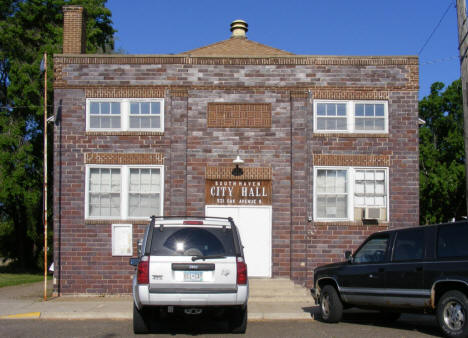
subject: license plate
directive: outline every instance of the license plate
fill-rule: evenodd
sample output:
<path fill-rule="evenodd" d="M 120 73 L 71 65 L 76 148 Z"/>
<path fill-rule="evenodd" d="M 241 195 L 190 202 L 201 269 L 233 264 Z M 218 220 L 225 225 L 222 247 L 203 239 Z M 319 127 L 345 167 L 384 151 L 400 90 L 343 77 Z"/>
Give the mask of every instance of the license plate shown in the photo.
<path fill-rule="evenodd" d="M 203 275 L 202 271 L 184 271 L 184 281 L 193 282 L 203 281 Z"/>

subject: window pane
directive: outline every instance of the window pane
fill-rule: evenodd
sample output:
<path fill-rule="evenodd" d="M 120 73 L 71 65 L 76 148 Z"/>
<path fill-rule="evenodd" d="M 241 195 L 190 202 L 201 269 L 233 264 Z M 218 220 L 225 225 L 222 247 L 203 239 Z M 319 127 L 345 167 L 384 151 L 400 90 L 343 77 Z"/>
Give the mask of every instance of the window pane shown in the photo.
<path fill-rule="evenodd" d="M 320 218 L 325 218 L 326 216 L 326 197 L 318 197 L 317 200 L 317 206 L 316 208 L 317 212 L 317 216 Z"/>
<path fill-rule="evenodd" d="M 337 115 L 340 116 L 346 116 L 346 104 L 337 104 Z"/>
<path fill-rule="evenodd" d="M 320 130 L 326 130 L 326 119 L 324 118 L 318 118 L 317 121 L 317 129 Z"/>
<path fill-rule="evenodd" d="M 120 114 L 120 103 L 118 102 L 112 102 L 111 105 L 111 113 L 114 114 L 118 114 L 116 115 Z"/>
<path fill-rule="evenodd" d="M 337 130 L 346 130 L 347 128 L 347 123 L 346 119 L 342 118 L 336 119 L 337 122 L 336 127 Z"/>
<path fill-rule="evenodd" d="M 384 116 L 384 104 L 376 104 L 375 107 L 375 116 Z"/>
<path fill-rule="evenodd" d="M 320 193 L 326 192 L 326 186 L 325 181 L 326 183 L 326 170 L 317 170 L 317 192 Z"/>
<path fill-rule="evenodd" d="M 90 105 L 90 114 L 99 114 L 99 103 L 97 102 L 91 102 Z"/>
<path fill-rule="evenodd" d="M 440 226 L 438 233 L 438 244 L 437 242 L 438 257 L 443 258 L 468 257 L 468 245 L 466 244 L 466 240 L 468 237 L 468 223 L 461 223 L 445 226 Z"/>
<path fill-rule="evenodd" d="M 360 118 L 356 118 L 355 121 L 355 129 L 358 130 L 365 130 L 364 119 Z"/>
<path fill-rule="evenodd" d="M 370 240 L 362 246 L 359 250 L 354 256 L 354 263 L 379 263 L 385 261 L 386 255 L 388 238 L 386 237 L 384 238 L 375 238 Z"/>
<path fill-rule="evenodd" d="M 160 102 L 152 102 L 151 105 L 151 114 L 160 114 L 161 107 L 160 106 Z"/>
<path fill-rule="evenodd" d="M 327 116 L 336 116 L 337 112 L 336 114 L 336 104 L 330 104 L 332 103 L 328 104 L 327 105 Z"/>
<path fill-rule="evenodd" d="M 130 128 L 140 128 L 140 118 L 138 117 L 130 117 Z"/>
<path fill-rule="evenodd" d="M 130 113 L 133 114 L 139 114 L 139 103 L 133 102 L 131 102 L 130 105 Z"/>
<path fill-rule="evenodd" d="M 120 116 L 118 117 L 113 117 L 109 118 L 111 119 L 111 128 L 120 128 Z"/>
<path fill-rule="evenodd" d="M 150 103 L 148 102 L 141 102 L 140 104 L 141 114 L 149 114 L 150 112 Z"/>
<path fill-rule="evenodd" d="M 98 117 L 91 116 L 90 119 L 90 128 L 99 128 L 100 126 L 100 118 Z"/>
<path fill-rule="evenodd" d="M 150 126 L 150 117 L 146 117 L 146 116 L 144 117 L 140 117 L 140 124 L 142 129 L 147 128 L 151 127 Z"/>
<path fill-rule="evenodd" d="M 375 130 L 385 130 L 385 120 L 380 118 L 376 118 L 375 121 L 375 126 L 374 124 Z"/>
<path fill-rule="evenodd" d="M 338 170 L 337 172 L 336 183 L 336 188 L 335 192 L 340 193 L 345 193 L 347 192 L 346 181 L 346 171 L 342 170 Z"/>
<path fill-rule="evenodd" d="M 397 261 L 416 260 L 424 258 L 424 230 L 419 229 L 417 230 L 402 231 L 397 233 L 397 237 L 395 243 L 394 255 L 393 260 Z"/>
<path fill-rule="evenodd" d="M 101 122 L 101 128 L 110 128 L 110 119 L 112 118 L 108 117 L 102 117 L 100 118 Z"/>
<path fill-rule="evenodd" d="M 356 104 L 355 107 L 355 116 L 364 116 L 364 105 L 362 104 Z"/>
<path fill-rule="evenodd" d="M 100 103 L 101 107 L 101 114 L 110 114 L 110 103 L 108 102 L 102 102 Z"/>
<path fill-rule="evenodd" d="M 372 104 L 365 104 L 365 116 L 374 116 L 374 105 Z"/>
<path fill-rule="evenodd" d="M 321 116 L 325 116 L 326 114 L 326 105 L 323 103 L 318 103 L 317 106 L 317 115 Z"/>
<path fill-rule="evenodd" d="M 160 117 L 152 117 L 150 118 L 151 122 L 151 128 L 158 129 L 160 128 Z"/>

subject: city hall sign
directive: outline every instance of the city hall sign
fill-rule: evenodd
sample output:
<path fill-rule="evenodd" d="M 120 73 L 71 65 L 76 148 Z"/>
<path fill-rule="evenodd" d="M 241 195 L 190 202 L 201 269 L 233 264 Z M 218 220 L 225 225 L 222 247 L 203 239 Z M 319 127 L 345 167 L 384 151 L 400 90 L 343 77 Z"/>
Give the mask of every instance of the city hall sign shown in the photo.
<path fill-rule="evenodd" d="M 248 205 L 253 206 L 268 205 L 272 204 L 271 196 L 272 188 L 271 180 L 248 180 L 244 181 L 226 180 L 206 180 L 205 196 L 206 204 L 211 205 Z"/>

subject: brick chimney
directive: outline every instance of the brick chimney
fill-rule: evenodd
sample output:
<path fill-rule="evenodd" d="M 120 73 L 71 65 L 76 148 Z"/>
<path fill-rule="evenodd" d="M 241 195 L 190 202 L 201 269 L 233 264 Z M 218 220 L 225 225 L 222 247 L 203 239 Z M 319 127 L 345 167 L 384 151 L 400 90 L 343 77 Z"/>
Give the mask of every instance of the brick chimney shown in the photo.
<path fill-rule="evenodd" d="M 69 5 L 71 6 L 64 6 L 63 9 L 64 18 L 63 37 L 63 54 L 80 54 L 86 52 L 86 27 L 85 12 L 82 6 L 75 6 Z"/>

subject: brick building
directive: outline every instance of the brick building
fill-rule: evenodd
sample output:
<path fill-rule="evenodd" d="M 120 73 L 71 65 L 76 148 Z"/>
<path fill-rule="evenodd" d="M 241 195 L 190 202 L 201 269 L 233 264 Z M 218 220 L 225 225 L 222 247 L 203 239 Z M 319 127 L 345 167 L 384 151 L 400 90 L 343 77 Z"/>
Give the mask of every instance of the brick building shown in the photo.
<path fill-rule="evenodd" d="M 151 214 L 231 216 L 238 222 L 245 247 L 250 276 L 256 277 L 285 277 L 306 285 L 312 284 L 313 268 L 320 264 L 341 260 L 345 250 L 353 250 L 370 232 L 418 224 L 418 58 L 414 56 L 322 56 L 296 55 L 246 39 L 247 23 L 238 20 L 231 24 L 232 36 L 226 40 L 176 55 L 84 55 L 82 13 L 81 7 L 67 6 L 64 10 L 64 31 L 63 54 L 54 56 L 55 77 L 54 178 L 54 289 L 57 294 L 88 293 L 130 293 L 132 269 L 127 258 L 136 255 L 136 245 Z M 236 171 L 233 161 L 238 155 L 244 161 Z"/>

